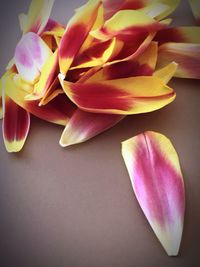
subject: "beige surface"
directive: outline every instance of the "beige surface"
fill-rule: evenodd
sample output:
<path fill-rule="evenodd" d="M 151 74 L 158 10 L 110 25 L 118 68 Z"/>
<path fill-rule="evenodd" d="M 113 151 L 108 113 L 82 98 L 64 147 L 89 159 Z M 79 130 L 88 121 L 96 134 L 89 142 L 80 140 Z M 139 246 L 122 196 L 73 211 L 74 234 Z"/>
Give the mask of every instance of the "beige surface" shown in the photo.
<path fill-rule="evenodd" d="M 120 267 L 141 267 L 165 266 L 169 267 L 200 266 L 199 254 L 200 224 L 200 177 L 199 173 L 200 145 L 200 128 L 199 124 L 200 108 L 200 81 L 174 79 L 171 84 L 177 93 L 176 101 L 164 109 L 150 114 L 128 117 L 114 128 L 84 144 L 65 149 L 59 147 L 58 142 L 62 128 L 34 118 L 31 123 L 31 131 L 25 147 L 22 153 L 15 155 L 5 152 L 1 135 L 0 139 L 0 245 L 0 266 L 5 267 Z M 141 211 L 133 193 L 127 172 L 120 153 L 120 142 L 146 130 L 154 130 L 167 135 L 173 142 L 179 154 L 184 175 L 186 188 L 186 197 L 187 203 L 183 239 L 179 258 L 171 258 L 167 256 L 151 230 Z M 17 14 L 26 10 L 29 2 L 25 0 L 9 8 L 10 3 L 1 4 L 1 72 L 12 55 L 16 43 L 20 36 L 17 21 Z M 64 1 L 56 1 L 53 16 L 64 23 L 70 17 L 74 8 L 79 6 L 79 1 Z M 182 6 L 174 15 L 180 23 L 192 22 L 188 9 L 187 3 L 183 1 Z"/>

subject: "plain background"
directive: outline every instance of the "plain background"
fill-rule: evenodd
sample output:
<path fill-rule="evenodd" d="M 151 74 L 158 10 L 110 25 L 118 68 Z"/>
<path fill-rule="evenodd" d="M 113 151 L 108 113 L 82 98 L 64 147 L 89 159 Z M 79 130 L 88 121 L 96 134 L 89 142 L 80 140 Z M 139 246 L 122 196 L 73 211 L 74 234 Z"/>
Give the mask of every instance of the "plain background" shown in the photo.
<path fill-rule="evenodd" d="M 0 136 L 0 267 L 141 267 L 165 266 L 172 267 L 200 266 L 199 254 L 200 226 L 200 162 L 200 127 L 199 123 L 200 109 L 200 82 L 195 80 L 188 80 L 174 79 L 170 84 L 177 93 L 177 98 L 173 103 L 161 110 L 149 114 L 132 116 L 128 117 L 115 127 L 86 143 L 63 150 L 58 144 L 62 128 L 34 118 L 31 121 L 31 130 L 26 145 L 20 154 L 8 154 L 5 150 L 3 143 L 2 136 Z M 185 181 L 187 202 L 183 238 L 179 256 L 171 258 L 167 256 L 148 224 L 134 196 L 126 169 L 120 153 L 122 141 L 146 130 L 152 130 L 160 132 L 168 136 L 175 146 L 180 158 Z M 13 2 L 5 1 L 0 2 L 0 30 L 1 36 L 0 49 L 0 74 L 3 74 L 5 66 L 14 53 L 15 46 L 20 37 L 17 15 L 28 10 L 29 1 L 22 0 Z M 62 1 L 56 0 L 54 7 L 52 17 L 65 24 L 72 15 L 73 10 L 86 1 Z M 176 20 L 176 24 L 182 25 L 193 24 L 193 19 L 187 1 L 182 0 L 181 7 L 172 15 Z"/>

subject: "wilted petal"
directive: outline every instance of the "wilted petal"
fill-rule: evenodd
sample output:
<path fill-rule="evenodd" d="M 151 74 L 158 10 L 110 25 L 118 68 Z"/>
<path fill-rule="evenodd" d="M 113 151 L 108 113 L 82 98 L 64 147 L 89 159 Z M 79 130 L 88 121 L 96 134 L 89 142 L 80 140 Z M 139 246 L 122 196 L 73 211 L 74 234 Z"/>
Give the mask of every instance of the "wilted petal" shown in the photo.
<path fill-rule="evenodd" d="M 200 1 L 198 0 L 189 0 L 189 1 L 192 11 L 197 23 L 197 25 L 200 25 Z"/>
<path fill-rule="evenodd" d="M 135 77 L 120 79 L 104 81 L 83 83 L 75 83 L 75 84 L 68 82 L 63 79 L 62 75 L 59 75 L 59 78 L 64 91 L 67 95 L 80 109 L 96 113 L 117 114 L 124 115 L 141 113 L 150 112 L 159 109 L 173 101 L 175 97 L 175 92 L 164 84 L 161 79 L 154 77 L 148 76 L 150 77 L 141 76 L 143 77 Z"/>
<path fill-rule="evenodd" d="M 175 74 L 177 70 L 178 64 L 174 62 L 169 63 L 167 66 L 166 66 L 162 68 L 155 71 L 153 75 L 159 78 L 166 84 L 168 83 Z"/>
<path fill-rule="evenodd" d="M 19 18 L 20 20 L 20 26 L 24 34 L 28 32 L 34 32 L 39 34 L 42 32 L 46 25 L 48 21 L 54 2 L 54 0 L 32 0 L 32 1 L 29 8 L 28 13 L 27 15 L 23 14 L 21 14 Z"/>
<path fill-rule="evenodd" d="M 182 235 L 183 227 L 185 204 L 185 199 L 184 184 L 177 154 L 169 139 L 159 133 L 151 132 L 145 132 L 122 143 L 122 154 L 129 173 L 134 192 L 139 203 L 143 211 L 153 230 L 169 256 L 174 256 L 178 254 L 180 244 Z"/>
<path fill-rule="evenodd" d="M 96 20 L 98 14 L 98 10 L 100 6 L 100 2 L 97 0 L 89 0 L 88 3 L 83 6 L 77 10 L 75 14 L 69 22 L 63 37 L 62 37 L 59 49 L 59 60 L 60 70 L 63 75 L 66 75 L 67 72 L 72 63 L 73 60 L 76 55 L 87 37 L 89 32 L 92 28 Z M 72 43 L 72 39 L 73 41 L 73 46 Z"/>
<path fill-rule="evenodd" d="M 37 34 L 31 32 L 24 35 L 16 47 L 15 54 L 15 63 L 18 71 L 24 80 L 33 83 L 37 80 L 44 65 L 47 60 L 52 54 L 51 50 L 49 48 L 44 42 Z"/>
<path fill-rule="evenodd" d="M 158 31 L 165 27 L 166 27 L 166 22 L 158 22 L 141 12 L 137 10 L 122 10 L 117 13 L 110 19 L 106 21 L 102 28 L 99 29 L 95 31 L 90 32 L 91 35 L 96 38 L 102 40 L 107 40 L 112 38 L 115 37 L 118 39 L 125 41 L 134 41 L 140 38 L 141 40 L 141 36 L 146 35 L 146 37 L 149 33 Z"/>
<path fill-rule="evenodd" d="M 103 132 L 117 124 L 118 122 L 124 118 L 124 116 L 119 115 L 101 114 L 97 114 L 93 113 L 85 112 L 79 109 L 77 109 L 72 116 L 66 126 L 62 134 L 60 141 L 60 146 L 64 147 L 84 142 Z"/>
<path fill-rule="evenodd" d="M 175 61 L 178 65 L 177 72 L 176 70 L 175 77 L 186 78 L 194 78 L 199 79 L 200 77 L 200 44 L 175 43 L 167 43 L 165 44 L 164 44 L 159 47 L 158 58 L 158 67 L 162 67 L 168 64 L 173 61 Z"/>
<path fill-rule="evenodd" d="M 73 103 L 67 98 L 65 94 L 59 95 L 51 101 L 50 101 L 47 105 L 39 107 L 39 100 L 27 101 L 25 99 L 28 93 L 23 88 L 23 84 L 19 85 L 21 84 L 19 82 L 15 83 L 15 74 L 11 74 L 4 77 L 4 89 L 6 93 L 16 104 L 20 106 L 28 112 L 42 119 L 56 124 L 63 125 L 65 126 L 67 122 L 72 115 L 75 109 L 75 107 Z"/>
<path fill-rule="evenodd" d="M 160 30 L 156 35 L 154 40 L 158 41 L 160 45 L 167 42 L 190 43 L 199 44 L 200 44 L 200 27 L 196 26 L 187 26 L 183 27 L 176 27 L 165 29 Z"/>
<path fill-rule="evenodd" d="M 17 152 L 21 150 L 24 145 L 25 142 L 29 131 L 30 125 L 30 117 L 29 113 L 25 110 L 23 109 L 14 102 L 8 96 L 4 94 L 3 103 L 3 133 L 4 143 L 6 148 L 8 152 Z"/>
<path fill-rule="evenodd" d="M 41 68 L 41 73 L 39 81 L 34 85 L 34 89 L 33 93 L 27 96 L 26 99 L 27 100 L 34 100 L 42 98 L 55 79 L 57 75 L 58 69 L 58 50 L 56 50 L 47 60 L 44 65 L 42 69 Z"/>

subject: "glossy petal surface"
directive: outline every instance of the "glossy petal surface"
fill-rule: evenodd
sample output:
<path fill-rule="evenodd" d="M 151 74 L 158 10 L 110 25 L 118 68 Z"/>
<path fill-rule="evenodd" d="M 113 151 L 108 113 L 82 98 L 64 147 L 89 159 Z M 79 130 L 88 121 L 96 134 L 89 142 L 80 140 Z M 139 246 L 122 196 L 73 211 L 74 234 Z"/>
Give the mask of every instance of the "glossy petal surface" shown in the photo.
<path fill-rule="evenodd" d="M 162 80 L 156 77 L 144 77 L 146 76 L 112 80 L 106 81 L 95 82 L 81 83 L 70 83 L 64 80 L 62 76 L 59 76 L 63 89 L 68 96 L 77 106 L 83 110 L 97 113 L 116 114 L 124 115 L 141 113 L 150 112 L 158 109 L 168 104 L 174 100 L 175 94 L 173 90 L 165 85 Z"/>
<path fill-rule="evenodd" d="M 122 154 L 131 180 L 132 186 L 139 204 L 157 237 L 169 256 L 174 256 L 178 254 L 180 244 L 182 235 L 183 227 L 185 204 L 185 196 L 183 179 L 177 154 L 169 139 L 168 139 L 163 135 L 153 132 L 145 132 L 122 143 Z"/>

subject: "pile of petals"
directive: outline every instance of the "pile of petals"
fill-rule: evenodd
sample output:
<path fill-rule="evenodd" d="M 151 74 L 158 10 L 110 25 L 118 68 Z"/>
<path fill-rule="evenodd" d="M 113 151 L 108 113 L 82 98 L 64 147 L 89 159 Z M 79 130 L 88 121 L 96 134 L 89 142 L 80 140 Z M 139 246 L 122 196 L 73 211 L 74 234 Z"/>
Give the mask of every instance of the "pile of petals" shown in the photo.
<path fill-rule="evenodd" d="M 167 17 L 179 6 L 179 0 L 90 0 L 83 6 L 77 9 L 74 15 L 65 26 L 49 18 L 55 0 L 32 0 L 27 14 L 20 14 L 19 19 L 22 36 L 16 46 L 14 55 L 7 67 L 4 75 L 0 80 L 0 94 L 1 100 L 0 115 L 3 120 L 3 135 L 5 146 L 8 152 L 18 152 L 23 148 L 29 131 L 31 116 L 36 116 L 46 121 L 60 125 L 65 126 L 60 139 L 60 145 L 64 147 L 86 141 L 90 139 L 115 125 L 128 115 L 151 112 L 159 109 L 171 103 L 176 97 L 175 91 L 167 85 L 172 77 L 200 79 L 200 26 L 170 27 L 171 19 Z M 177 255 L 179 247 L 183 224 L 184 202 L 184 187 L 176 153 L 169 140 L 165 137 L 156 133 L 147 132 L 123 143 L 123 154 L 137 198 L 153 229 L 169 255 Z M 198 24 L 200 23 L 200 5 L 198 0 L 190 0 L 191 9 Z M 161 178 L 163 193 L 152 187 L 158 188 L 158 183 Z M 145 173 L 145 164 L 152 170 L 150 174 Z M 146 180 L 148 175 L 152 177 L 152 185 Z M 151 197 L 151 208 L 145 201 Z M 155 202 L 160 204 L 155 210 Z M 144 160 L 135 160 L 139 156 Z M 165 144 L 169 149 L 166 153 Z M 177 186 L 172 188 L 172 182 Z M 154 175 L 156 168 L 158 173 Z"/>

